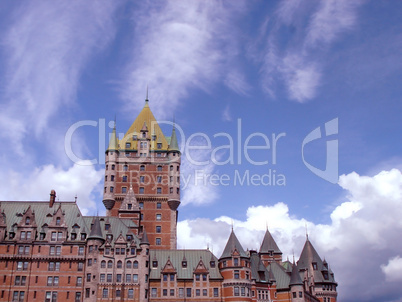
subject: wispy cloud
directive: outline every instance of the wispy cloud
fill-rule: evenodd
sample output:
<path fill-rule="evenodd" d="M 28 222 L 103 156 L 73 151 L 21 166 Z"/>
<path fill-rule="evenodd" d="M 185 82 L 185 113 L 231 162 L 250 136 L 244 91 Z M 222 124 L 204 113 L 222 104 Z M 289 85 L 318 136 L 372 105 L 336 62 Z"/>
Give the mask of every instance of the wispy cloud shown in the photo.
<path fill-rule="evenodd" d="M 8 18 L 8 26 L 1 41 L 6 58 L 5 78 L 3 100 L 0 116 L 0 127 L 9 131 L 0 133 L 4 138 L 12 139 L 14 144 L 20 147 L 21 140 L 28 136 L 34 135 L 38 138 L 49 125 L 50 121 L 60 109 L 75 102 L 81 74 L 89 60 L 109 43 L 113 37 L 115 28 L 113 20 L 113 15 L 118 6 L 117 2 L 73 1 L 66 2 L 29 1 L 15 3 Z"/>
<path fill-rule="evenodd" d="M 247 219 L 243 221 L 224 216 L 213 219 L 204 219 L 186 220 L 179 222 L 178 230 L 179 246 L 184 245 L 188 248 L 203 248 L 207 245 L 213 243 L 214 252 L 219 256 L 223 249 L 228 238 L 232 222 L 234 222 L 235 231 L 244 248 L 258 249 L 267 225 L 285 256 L 291 256 L 294 250 L 296 256 L 300 254 L 305 238 L 305 225 L 307 225 L 309 237 L 321 256 L 326 258 L 334 272 L 339 286 L 339 299 L 343 301 L 377 301 L 387 296 L 387 301 L 396 301 L 402 294 L 399 284 L 401 279 L 400 270 L 402 266 L 402 243 L 399 239 L 402 231 L 402 223 L 400 218 L 402 214 L 401 200 L 402 196 L 402 174 L 400 170 L 395 169 L 388 171 L 383 171 L 371 177 L 367 176 L 361 176 L 354 172 L 340 177 L 339 185 L 348 193 L 330 215 L 331 223 L 327 224 L 317 224 L 292 215 L 292 210 L 284 203 L 280 202 L 273 205 L 250 206 L 247 210 Z M 359 271 L 359 278 L 354 278 Z M 369 289 L 366 284 L 371 284 Z"/>
<path fill-rule="evenodd" d="M 227 105 L 224 110 L 222 114 L 222 117 L 223 121 L 232 121 L 232 116 L 230 111 L 230 107 L 231 106 Z"/>
<path fill-rule="evenodd" d="M 321 71 L 325 64 L 325 59 L 328 49 L 333 42 L 341 38 L 342 34 L 354 29 L 358 21 L 358 10 L 364 1 L 334 0 L 303 4 L 299 1 L 282 0 L 279 4 L 275 13 L 267 20 L 262 23 L 256 48 L 265 45 L 263 53 L 250 52 L 254 59 L 261 62 L 261 85 L 266 93 L 275 99 L 277 82 L 283 81 L 287 90 L 290 99 L 300 102 L 305 102 L 314 98 L 317 94 L 323 75 Z M 283 43 L 282 35 L 287 37 L 285 45 Z"/>
<path fill-rule="evenodd" d="M 137 106 L 143 102 L 142 96 L 145 92 L 146 86 L 149 85 L 149 98 L 159 105 L 154 107 L 158 117 L 164 117 L 169 116 L 176 106 L 185 99 L 191 89 L 200 89 L 209 92 L 213 85 L 223 80 L 229 88 L 240 94 L 246 93 L 248 86 L 245 79 L 240 74 L 233 71 L 236 64 L 234 60 L 237 54 L 237 49 L 234 20 L 246 10 L 245 5 L 241 2 L 188 1 L 184 2 L 174 1 L 144 2 L 134 13 L 133 51 L 124 78 L 122 89 L 123 96 L 128 102 L 129 106 Z"/>

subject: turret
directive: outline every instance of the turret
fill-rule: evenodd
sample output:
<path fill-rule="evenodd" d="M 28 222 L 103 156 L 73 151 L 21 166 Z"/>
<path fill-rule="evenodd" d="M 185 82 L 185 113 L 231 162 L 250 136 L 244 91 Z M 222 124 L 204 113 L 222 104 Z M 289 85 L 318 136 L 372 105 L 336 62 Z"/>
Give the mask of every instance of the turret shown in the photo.
<path fill-rule="evenodd" d="M 295 263 L 293 261 L 293 265 L 289 285 L 291 293 L 291 301 L 294 302 L 303 302 L 305 301 L 303 283 L 299 273 L 299 271 Z"/>
<path fill-rule="evenodd" d="M 110 211 L 115 204 L 116 179 L 117 163 L 117 158 L 119 153 L 119 149 L 118 140 L 116 133 L 116 123 L 115 123 L 111 136 L 108 148 L 105 153 L 106 153 L 105 168 L 105 177 L 104 188 L 103 203 L 107 210 L 107 215 L 110 216 Z"/>
<path fill-rule="evenodd" d="M 282 261 L 282 253 L 278 247 L 274 239 L 268 229 L 267 229 L 262 242 L 259 253 L 262 260 L 265 266 L 268 266 L 270 262 L 275 261 L 279 263 Z"/>

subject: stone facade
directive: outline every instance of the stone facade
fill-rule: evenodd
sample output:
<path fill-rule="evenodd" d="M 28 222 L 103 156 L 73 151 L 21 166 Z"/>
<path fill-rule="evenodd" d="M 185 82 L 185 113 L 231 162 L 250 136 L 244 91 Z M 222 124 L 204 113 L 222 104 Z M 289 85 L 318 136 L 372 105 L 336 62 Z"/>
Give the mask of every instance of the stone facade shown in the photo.
<path fill-rule="evenodd" d="M 259 251 L 245 251 L 232 229 L 222 255 L 218 258 L 209 250 L 176 250 L 178 209 L 180 202 L 180 171 L 181 157 L 174 126 L 171 137 L 165 137 L 150 109 L 148 99 L 144 107 L 122 139 L 118 138 L 115 125 L 106 154 L 103 204 L 106 209 L 106 216 L 83 216 L 76 202 L 56 202 L 56 192 L 52 190 L 48 202 L 0 201 L 0 301 L 44 301 L 48 302 L 65 301 L 140 301 L 224 301 L 277 302 L 281 301 L 302 302 L 335 302 L 337 298 L 337 284 L 327 262 L 321 259 L 308 238 L 297 263 L 283 261 L 281 252 L 270 232 L 267 230 Z"/>

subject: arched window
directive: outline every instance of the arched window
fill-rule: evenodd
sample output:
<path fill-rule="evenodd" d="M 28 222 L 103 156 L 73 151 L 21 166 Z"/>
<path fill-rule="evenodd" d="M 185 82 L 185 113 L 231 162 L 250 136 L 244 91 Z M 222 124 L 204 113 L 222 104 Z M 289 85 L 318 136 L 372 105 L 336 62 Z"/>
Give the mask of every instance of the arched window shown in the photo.
<path fill-rule="evenodd" d="M 127 261 L 126 266 L 126 268 L 131 268 L 132 266 L 132 262 L 131 261 Z"/>
<path fill-rule="evenodd" d="M 138 261 L 134 261 L 133 263 L 133 267 L 134 269 L 138 269 Z"/>
<path fill-rule="evenodd" d="M 113 267 L 113 263 L 110 259 L 108 262 L 108 266 L 106 267 L 111 268 Z"/>
<path fill-rule="evenodd" d="M 122 261 L 119 260 L 117 263 L 117 268 L 122 268 Z"/>
<path fill-rule="evenodd" d="M 140 167 L 140 171 L 145 171 L 145 165 L 141 165 Z"/>
<path fill-rule="evenodd" d="M 30 224 L 30 217 L 26 217 L 25 224 L 28 225 Z"/>
<path fill-rule="evenodd" d="M 106 268 L 106 261 L 104 260 L 102 261 L 101 262 L 101 268 Z"/>

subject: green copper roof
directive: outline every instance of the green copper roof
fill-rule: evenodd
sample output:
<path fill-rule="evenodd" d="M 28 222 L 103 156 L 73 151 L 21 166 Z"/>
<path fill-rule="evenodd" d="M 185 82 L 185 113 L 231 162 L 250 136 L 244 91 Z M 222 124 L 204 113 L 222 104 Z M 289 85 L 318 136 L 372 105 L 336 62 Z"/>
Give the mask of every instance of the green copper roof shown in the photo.
<path fill-rule="evenodd" d="M 175 132 L 175 128 L 173 125 L 172 133 L 169 144 L 169 146 L 168 150 L 171 151 L 176 151 L 180 152 L 179 146 L 177 141 L 176 130 Z"/>
<path fill-rule="evenodd" d="M 223 279 L 218 268 L 218 259 L 214 256 L 210 250 L 150 250 L 150 257 L 151 265 L 150 272 L 150 279 L 161 279 L 161 272 L 169 259 L 177 274 L 177 279 L 193 279 L 195 270 L 201 259 L 208 272 L 210 279 Z M 157 267 L 153 266 L 153 261 L 157 261 Z M 186 260 L 186 266 L 183 267 L 182 261 Z M 211 261 L 213 261 L 216 267 L 211 267 Z"/>

